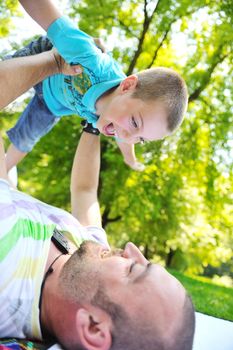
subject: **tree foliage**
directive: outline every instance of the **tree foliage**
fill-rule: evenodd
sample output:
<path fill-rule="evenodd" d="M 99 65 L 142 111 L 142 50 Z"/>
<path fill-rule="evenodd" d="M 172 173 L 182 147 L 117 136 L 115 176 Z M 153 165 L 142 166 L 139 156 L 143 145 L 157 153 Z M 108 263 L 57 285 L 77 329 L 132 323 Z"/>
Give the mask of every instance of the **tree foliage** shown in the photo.
<path fill-rule="evenodd" d="M 17 14 L 18 1 L 16 0 L 1 0 L 0 3 L 0 38 L 4 37 L 8 35 L 11 28 L 11 24 L 12 24 L 11 20 L 12 16 L 13 15 Z"/>
<path fill-rule="evenodd" d="M 113 140 L 102 138 L 102 168 L 100 184 L 100 198 L 104 225 L 113 243 L 121 246 L 129 239 L 137 243 L 148 257 L 173 267 L 200 273 L 208 265 L 217 266 L 223 263 L 232 264 L 233 255 L 232 251 L 233 235 L 232 223 L 233 211 L 233 155 L 232 148 L 233 130 L 232 103 L 233 83 L 232 79 L 233 61 L 232 47 L 233 37 L 232 27 L 233 13 L 230 1 L 225 0 L 214 2 L 207 0 L 181 1 L 169 0 L 136 0 L 132 1 L 102 0 L 95 2 L 88 0 L 78 2 L 70 0 L 70 14 L 83 30 L 94 36 L 101 36 L 110 44 L 114 43 L 113 55 L 123 66 L 126 73 L 130 74 L 154 66 L 164 66 L 174 68 L 184 76 L 189 90 L 189 106 L 185 120 L 176 133 L 163 141 L 137 146 L 137 155 L 146 163 L 146 170 L 142 173 L 133 172 L 125 166 Z M 38 144 L 35 149 L 20 166 L 20 187 L 45 201 L 69 209 L 69 177 L 73 155 L 80 133 L 78 118 L 67 117 L 60 121 L 53 131 Z"/>

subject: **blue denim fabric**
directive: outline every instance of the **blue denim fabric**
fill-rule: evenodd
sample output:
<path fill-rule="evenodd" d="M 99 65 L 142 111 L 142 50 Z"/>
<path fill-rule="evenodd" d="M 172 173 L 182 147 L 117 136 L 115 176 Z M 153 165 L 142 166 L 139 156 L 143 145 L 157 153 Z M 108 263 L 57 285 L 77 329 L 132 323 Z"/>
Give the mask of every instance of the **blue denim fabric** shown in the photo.
<path fill-rule="evenodd" d="M 38 83 L 34 88 L 36 93 L 18 120 L 14 127 L 7 131 L 7 134 L 10 140 L 19 151 L 27 153 L 27 152 L 31 151 L 35 144 L 39 141 L 41 137 L 48 133 L 53 127 L 60 119 L 52 114 L 46 105 L 43 98 L 42 89 L 42 83 Z"/>
<path fill-rule="evenodd" d="M 48 108 L 44 100 L 42 90 L 42 83 L 38 83 L 34 88 L 36 93 L 18 120 L 14 127 L 7 131 L 7 134 L 10 140 L 19 151 L 27 153 L 32 150 L 34 146 L 39 140 L 39 139 L 50 131 L 53 127 L 60 119 L 54 116 Z M 16 57 L 28 56 L 40 53 L 51 49 L 52 45 L 47 37 L 41 37 L 38 39 L 33 41 L 25 47 L 17 51 L 12 55 L 4 56 L 4 60 Z"/>
<path fill-rule="evenodd" d="M 31 42 L 26 46 L 18 50 L 12 54 L 7 56 L 3 57 L 3 60 L 9 59 L 17 57 L 29 56 L 44 52 L 45 51 L 50 51 L 53 46 L 49 39 L 45 36 L 42 36 L 35 40 L 34 40 Z"/>

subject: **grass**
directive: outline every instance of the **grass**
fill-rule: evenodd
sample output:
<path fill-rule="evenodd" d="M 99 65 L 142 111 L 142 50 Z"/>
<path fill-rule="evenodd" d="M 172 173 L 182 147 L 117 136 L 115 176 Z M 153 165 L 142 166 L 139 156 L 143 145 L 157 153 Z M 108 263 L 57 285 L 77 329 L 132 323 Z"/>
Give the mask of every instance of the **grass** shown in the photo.
<path fill-rule="evenodd" d="M 216 285 L 210 282 L 204 282 L 194 278 L 196 277 L 190 277 L 178 272 L 173 270 L 169 270 L 184 286 L 187 290 L 189 294 L 192 298 L 196 311 L 219 318 L 228 320 L 233 321 L 233 288 L 229 288 Z"/>

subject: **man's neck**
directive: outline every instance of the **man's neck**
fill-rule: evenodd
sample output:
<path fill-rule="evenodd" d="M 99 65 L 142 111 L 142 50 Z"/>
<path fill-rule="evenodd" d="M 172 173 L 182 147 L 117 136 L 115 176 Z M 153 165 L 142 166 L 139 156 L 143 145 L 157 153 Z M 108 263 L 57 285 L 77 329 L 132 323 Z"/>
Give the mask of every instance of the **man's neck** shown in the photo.
<path fill-rule="evenodd" d="M 56 316 L 59 312 L 59 309 L 61 305 L 61 300 L 59 293 L 60 288 L 59 283 L 59 277 L 62 269 L 67 260 L 71 257 L 69 255 L 60 254 L 62 255 L 58 255 L 56 261 L 49 268 L 51 270 L 46 277 L 43 288 L 41 298 L 41 302 L 40 319 L 41 327 L 43 338 L 51 338 L 55 337 L 56 333 L 55 327 L 56 323 Z"/>

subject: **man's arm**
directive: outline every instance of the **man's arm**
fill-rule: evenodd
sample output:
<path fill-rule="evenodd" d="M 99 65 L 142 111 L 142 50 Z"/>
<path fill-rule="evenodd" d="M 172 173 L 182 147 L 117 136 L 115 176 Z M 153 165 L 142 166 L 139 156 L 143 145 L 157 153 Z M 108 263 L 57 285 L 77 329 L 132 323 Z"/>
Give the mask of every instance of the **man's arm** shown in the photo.
<path fill-rule="evenodd" d="M 72 213 L 80 222 L 83 226 L 93 225 L 101 227 L 101 217 L 97 194 L 99 180 L 100 162 L 100 137 L 89 133 L 83 132 L 78 145 L 73 164 L 71 178 L 71 201 Z"/>
<path fill-rule="evenodd" d="M 20 0 L 21 5 L 23 6 L 26 11 L 43 29 L 47 31 L 48 27 L 58 18 L 62 16 L 62 15 L 58 9 L 54 5 L 52 0 Z"/>
<path fill-rule="evenodd" d="M 7 105 L 30 88 L 37 83 L 48 76 L 54 74 L 58 72 L 58 68 L 55 61 L 51 54 L 43 53 L 38 55 L 26 57 L 19 58 L 15 58 L 10 60 L 0 62 L 0 89 L 1 93 L 0 98 L 0 110 Z"/>
<path fill-rule="evenodd" d="M 4 179 L 8 181 L 7 169 L 6 168 L 5 154 L 3 140 L 1 134 L 0 135 L 0 178 Z"/>
<path fill-rule="evenodd" d="M 34 85 L 51 75 L 62 73 L 70 75 L 81 73 L 80 67 L 77 65 L 72 67 L 65 63 L 64 61 L 54 49 L 37 55 L 15 58 L 0 62 L 0 109 L 4 108 L 7 105 L 25 92 Z"/>

